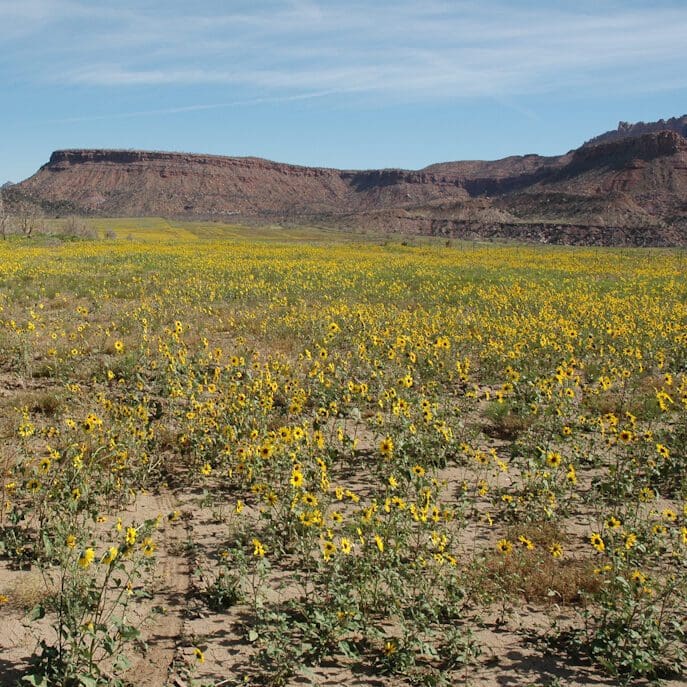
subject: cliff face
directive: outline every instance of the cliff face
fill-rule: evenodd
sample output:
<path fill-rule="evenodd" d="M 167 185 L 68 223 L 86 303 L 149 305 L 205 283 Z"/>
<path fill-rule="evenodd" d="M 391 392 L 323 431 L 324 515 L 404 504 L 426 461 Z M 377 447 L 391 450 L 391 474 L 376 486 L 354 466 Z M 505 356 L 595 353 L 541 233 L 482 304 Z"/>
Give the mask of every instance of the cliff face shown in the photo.
<path fill-rule="evenodd" d="M 680 117 L 676 117 L 667 119 L 661 119 L 655 122 L 640 122 L 636 123 L 620 122 L 616 130 L 609 131 L 602 134 L 591 139 L 584 144 L 584 147 L 589 147 L 608 142 L 621 140 L 664 131 L 671 131 L 678 134 L 683 137 L 687 137 L 687 114 Z"/>
<path fill-rule="evenodd" d="M 325 214 L 374 207 L 389 207 L 407 203 L 419 203 L 463 193 L 453 178 L 441 175 L 401 170 L 346 171 L 283 164 L 257 158 L 240 158 L 160 152 L 105 150 L 64 150 L 53 153 L 48 163 L 21 185 L 25 192 L 50 202 L 69 200 L 91 213 L 134 216 L 150 214 L 173 215 L 203 215 L 292 216 Z"/>
<path fill-rule="evenodd" d="M 512 229 L 516 224 L 574 226 L 576 230 L 554 232 L 555 236 L 576 237 L 584 244 L 584 225 L 597 233 L 605 226 L 617 229 L 647 229 L 647 236 L 670 235 L 670 242 L 681 235 L 687 244 L 687 140 L 671 129 L 632 137 L 612 138 L 558 157 L 518 156 L 490 162 L 476 161 L 441 163 L 418 171 L 394 169 L 357 171 L 289 165 L 256 158 L 242 158 L 176 153 L 120 150 L 58 150 L 36 174 L 13 188 L 19 193 L 40 202 L 45 208 L 111 216 L 234 217 L 238 220 L 308 222 L 347 226 L 386 225 L 390 230 L 439 232 L 474 233 L 479 226 L 503 226 L 515 236 L 523 234 Z M 503 230 L 491 230 L 493 236 Z"/>

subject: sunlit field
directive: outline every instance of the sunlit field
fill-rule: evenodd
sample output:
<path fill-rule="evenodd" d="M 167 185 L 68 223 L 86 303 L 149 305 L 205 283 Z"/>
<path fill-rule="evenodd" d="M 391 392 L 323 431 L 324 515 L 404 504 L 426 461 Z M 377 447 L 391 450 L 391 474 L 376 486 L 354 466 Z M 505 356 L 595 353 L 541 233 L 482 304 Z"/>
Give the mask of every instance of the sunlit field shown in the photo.
<path fill-rule="evenodd" d="M 102 238 L 87 241 L 9 240 L 0 244 L 0 679 L 46 685 L 469 684 L 618 684 L 651 677 L 684 684 L 687 595 L 687 263 L 685 253 L 436 243 L 405 246 L 314 229 L 248 230 L 136 220 L 107 220 L 95 228 Z"/>

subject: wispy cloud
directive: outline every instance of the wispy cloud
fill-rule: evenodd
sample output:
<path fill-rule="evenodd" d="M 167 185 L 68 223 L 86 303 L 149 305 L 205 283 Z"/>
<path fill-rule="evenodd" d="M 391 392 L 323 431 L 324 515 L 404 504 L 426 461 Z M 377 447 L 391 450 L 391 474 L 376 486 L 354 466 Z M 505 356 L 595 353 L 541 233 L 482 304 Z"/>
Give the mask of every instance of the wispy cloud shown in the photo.
<path fill-rule="evenodd" d="M 161 108 L 108 114 L 95 116 L 71 117 L 49 120 L 53 123 L 73 123 L 117 119 L 126 119 L 147 116 L 154 116 L 185 113 L 248 106 L 262 104 L 270 104 L 322 98 L 334 94 L 334 91 L 321 91 L 319 92 L 305 93 L 286 96 L 252 98 L 218 103 L 198 104 L 176 107 Z"/>
<path fill-rule="evenodd" d="M 251 98 L 313 97 L 306 94 L 360 93 L 403 99 L 454 97 L 508 97 L 531 93 L 545 93 L 570 89 L 611 89 L 617 92 L 687 86 L 684 66 L 687 7 L 683 2 L 657 2 L 581 0 L 577 2 L 427 1 L 332 2 L 309 0 L 228 3 L 210 0 L 193 4 L 176 1 L 139 3 L 128 0 L 111 5 L 83 0 L 25 0 L 21 3 L 0 1 L 0 38 L 5 38 L 6 50 L 25 51 L 17 37 L 33 36 L 31 67 L 24 67 L 24 77 L 40 81 L 88 88 L 188 87 L 198 85 L 225 86 Z"/>

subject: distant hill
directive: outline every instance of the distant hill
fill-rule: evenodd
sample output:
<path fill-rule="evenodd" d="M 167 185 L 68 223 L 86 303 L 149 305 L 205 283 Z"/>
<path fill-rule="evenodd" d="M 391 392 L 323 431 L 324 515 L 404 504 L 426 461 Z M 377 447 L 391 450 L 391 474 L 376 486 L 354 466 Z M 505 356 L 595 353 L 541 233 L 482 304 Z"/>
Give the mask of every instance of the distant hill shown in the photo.
<path fill-rule="evenodd" d="M 211 218 L 249 222 L 308 223 L 468 238 L 500 238 L 565 243 L 656 245 L 687 244 L 687 140 L 683 135 L 687 116 L 649 124 L 621 125 L 617 131 L 604 134 L 563 156 L 545 157 L 536 155 L 514 156 L 495 161 L 465 161 L 437 163 L 422 169 L 343 170 L 298 166 L 261 159 L 132 150 L 57 150 L 35 175 L 13 187 L 13 191 L 40 204 L 45 212 L 119 216 L 151 216 Z"/>
<path fill-rule="evenodd" d="M 618 125 L 617 129 L 606 132 L 591 139 L 583 145 L 587 147 L 628 138 L 637 137 L 649 133 L 657 133 L 663 131 L 671 131 L 687 138 L 687 114 L 680 117 L 676 117 L 668 119 L 661 119 L 655 122 L 646 122 L 630 123 L 621 121 Z"/>

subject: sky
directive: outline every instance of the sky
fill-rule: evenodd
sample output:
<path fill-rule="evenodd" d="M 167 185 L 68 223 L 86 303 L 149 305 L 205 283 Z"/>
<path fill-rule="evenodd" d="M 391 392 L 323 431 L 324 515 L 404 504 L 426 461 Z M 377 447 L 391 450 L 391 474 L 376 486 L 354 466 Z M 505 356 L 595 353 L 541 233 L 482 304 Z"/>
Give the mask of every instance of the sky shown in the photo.
<path fill-rule="evenodd" d="M 651 121 L 687 113 L 687 0 L 377 0 L 108 0 L 0 0 L 0 183 L 28 178 L 58 148 L 114 148 L 180 151 L 236 156 L 258 156 L 289 163 L 353 169 L 396 167 L 416 169 L 435 162 L 471 159 L 495 159 L 518 153 L 561 154 L 623 121 Z"/>

